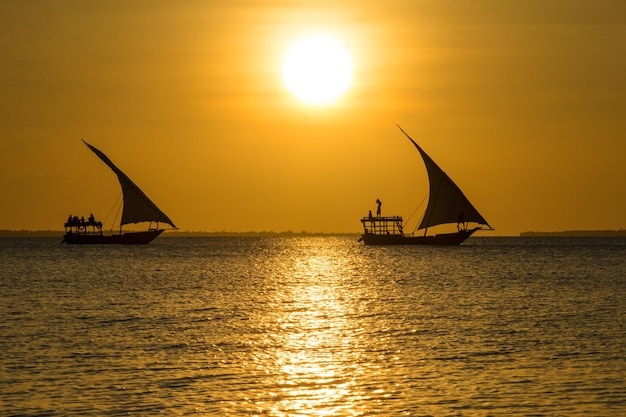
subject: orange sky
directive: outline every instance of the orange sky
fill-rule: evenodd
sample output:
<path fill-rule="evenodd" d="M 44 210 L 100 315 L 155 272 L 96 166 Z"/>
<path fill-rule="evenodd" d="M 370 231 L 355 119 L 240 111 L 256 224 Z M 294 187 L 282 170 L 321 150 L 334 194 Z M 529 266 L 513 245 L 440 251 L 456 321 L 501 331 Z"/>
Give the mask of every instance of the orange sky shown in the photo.
<path fill-rule="evenodd" d="M 0 2 L 0 189 L 0 229 L 60 229 L 69 213 L 105 219 L 120 191 L 115 177 L 79 140 L 83 138 L 103 151 L 138 184 L 181 230 L 360 232 L 360 220 L 380 197 L 384 214 L 409 216 L 427 194 L 426 172 L 417 152 L 395 126 L 399 123 L 457 183 L 496 231 L 486 235 L 514 235 L 526 230 L 625 229 L 626 197 L 626 2 L 565 0 L 512 2 L 407 1 L 366 2 L 362 1 L 187 1 L 183 2 L 121 1 L 34 1 Z M 314 108 L 298 103 L 282 86 L 279 67 L 283 51 L 294 37 L 316 30 L 332 33 L 350 49 L 355 65 L 354 85 L 336 105 Z"/>

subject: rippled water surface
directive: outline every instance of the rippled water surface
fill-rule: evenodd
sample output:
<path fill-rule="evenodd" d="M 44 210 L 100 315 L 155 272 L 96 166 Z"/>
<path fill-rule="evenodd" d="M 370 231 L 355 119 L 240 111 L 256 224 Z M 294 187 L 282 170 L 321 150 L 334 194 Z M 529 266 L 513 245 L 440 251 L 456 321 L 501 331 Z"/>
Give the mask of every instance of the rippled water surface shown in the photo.
<path fill-rule="evenodd" d="M 372 415 L 458 416 L 491 415 L 604 416 L 626 415 L 626 239 L 472 238 L 462 247 L 365 247 L 348 237 L 262 238 L 161 238 L 144 247 L 102 246 L 82 247 L 59 245 L 59 239 L 0 239 L 0 415 L 170 415 L 349 416 Z"/>

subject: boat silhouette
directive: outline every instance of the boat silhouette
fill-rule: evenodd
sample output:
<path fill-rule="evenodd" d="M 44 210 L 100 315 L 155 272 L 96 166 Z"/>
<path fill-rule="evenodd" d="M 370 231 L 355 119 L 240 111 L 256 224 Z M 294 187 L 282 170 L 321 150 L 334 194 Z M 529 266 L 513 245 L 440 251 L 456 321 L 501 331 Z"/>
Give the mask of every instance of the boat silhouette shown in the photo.
<path fill-rule="evenodd" d="M 361 219 L 364 231 L 359 240 L 363 241 L 365 245 L 460 245 L 475 232 L 485 226 L 489 229 L 494 230 L 470 202 L 460 189 L 452 180 L 432 159 L 399 125 L 398 127 L 411 142 L 419 152 L 423 160 L 427 170 L 429 182 L 429 197 L 428 204 L 417 230 L 424 230 L 424 234 L 420 236 L 405 234 L 404 229 L 405 224 L 401 216 L 380 216 L 380 203 L 377 199 L 379 209 L 374 217 L 371 213 Z M 428 228 L 433 226 L 457 223 L 457 232 L 428 235 Z M 469 223 L 476 223 L 480 226 L 470 228 Z"/>
<path fill-rule="evenodd" d="M 167 229 L 159 228 L 159 223 L 164 223 L 176 228 L 170 218 L 154 204 L 138 186 L 101 151 L 83 140 L 83 143 L 101 159 L 117 176 L 122 189 L 123 201 L 123 207 L 120 225 L 119 233 L 103 234 L 102 223 L 98 221 L 91 215 L 87 220 L 70 215 L 65 225 L 65 233 L 63 242 L 69 244 L 148 244 Z M 122 226 L 129 224 L 148 222 L 148 230 L 142 231 L 123 231 Z"/>

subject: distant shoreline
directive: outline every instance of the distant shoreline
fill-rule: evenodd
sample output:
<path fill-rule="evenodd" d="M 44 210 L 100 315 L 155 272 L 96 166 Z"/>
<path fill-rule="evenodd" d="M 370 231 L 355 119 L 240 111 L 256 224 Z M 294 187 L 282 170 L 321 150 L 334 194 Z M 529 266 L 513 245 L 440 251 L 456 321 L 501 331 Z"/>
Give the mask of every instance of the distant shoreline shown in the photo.
<path fill-rule="evenodd" d="M 567 231 L 545 232 L 538 232 L 532 231 L 524 232 L 520 233 L 520 237 L 626 237 L 626 229 L 620 229 L 618 230 L 577 230 Z"/>
<path fill-rule="evenodd" d="M 195 231 L 172 231 L 168 230 L 160 236 L 165 238 L 186 237 L 290 237 L 288 236 L 301 237 L 332 236 L 340 236 L 357 237 L 362 233 L 338 232 L 309 232 L 303 231 L 299 232 L 287 231 L 278 232 L 268 231 L 261 231 L 257 232 L 253 231 L 242 232 L 224 231 L 207 232 Z M 621 229 L 617 230 L 579 230 L 548 232 L 529 231 L 520 233 L 518 237 L 626 237 L 626 229 Z M 46 230 L 12 230 L 0 229 L 0 238 L 19 237 L 57 237 L 61 238 L 64 234 L 64 231 Z M 496 237 L 517 237 L 515 236 L 493 236 Z"/>
<path fill-rule="evenodd" d="M 40 230 L 36 231 L 22 230 L 4 230 L 0 229 L 0 238 L 13 237 L 62 237 L 65 233 L 62 231 Z"/>
<path fill-rule="evenodd" d="M 266 231 L 255 232 L 251 231 L 245 232 L 231 232 L 227 231 L 211 232 L 185 231 L 170 231 L 168 230 L 160 236 L 165 238 L 176 237 L 253 237 L 278 236 L 276 237 L 289 236 L 359 236 L 361 233 L 338 233 L 312 232 L 300 231 L 302 232 L 284 231 L 280 232 Z M 43 230 L 32 231 L 30 230 L 4 230 L 0 229 L 0 238 L 15 237 L 62 237 L 65 231 Z"/>

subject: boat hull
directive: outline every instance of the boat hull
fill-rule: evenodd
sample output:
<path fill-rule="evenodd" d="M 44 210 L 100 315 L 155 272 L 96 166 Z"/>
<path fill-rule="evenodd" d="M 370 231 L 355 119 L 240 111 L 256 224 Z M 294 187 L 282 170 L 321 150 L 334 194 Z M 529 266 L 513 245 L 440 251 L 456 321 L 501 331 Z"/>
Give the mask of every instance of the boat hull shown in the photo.
<path fill-rule="evenodd" d="M 365 233 L 361 238 L 365 245 L 427 245 L 450 246 L 457 246 L 461 244 L 477 230 L 481 228 L 475 228 L 468 230 L 464 230 L 453 233 L 440 234 L 429 236 L 408 236 L 393 234 L 386 235 L 380 234 Z"/>
<path fill-rule="evenodd" d="M 70 245 L 116 244 L 129 245 L 135 245 L 148 244 L 163 232 L 165 230 L 148 230 L 150 231 L 134 232 L 129 232 L 121 234 L 106 235 L 94 234 L 78 234 L 70 232 L 65 234 L 63 242 Z"/>

